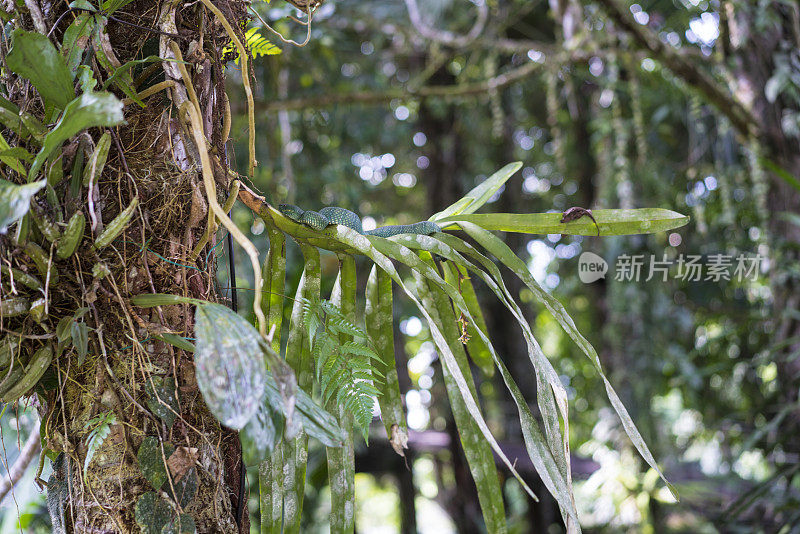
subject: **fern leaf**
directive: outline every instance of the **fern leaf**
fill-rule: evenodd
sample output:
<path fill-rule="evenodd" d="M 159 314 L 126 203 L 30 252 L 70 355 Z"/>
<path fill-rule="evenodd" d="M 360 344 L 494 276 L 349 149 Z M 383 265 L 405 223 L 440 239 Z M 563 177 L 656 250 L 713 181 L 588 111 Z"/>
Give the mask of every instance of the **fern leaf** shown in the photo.
<path fill-rule="evenodd" d="M 275 45 L 266 38 L 260 34 L 257 28 L 251 28 L 245 31 L 245 41 L 244 45 L 249 51 L 253 58 L 269 55 L 276 55 L 282 53 L 281 49 Z M 240 60 L 237 47 L 233 42 L 224 48 L 224 55 L 230 57 L 235 55 L 235 62 L 238 66 Z"/>
<path fill-rule="evenodd" d="M 246 45 L 254 59 L 266 55 L 276 55 L 281 53 L 281 49 L 259 33 L 257 28 L 249 28 L 245 34 L 247 42 Z"/>
<path fill-rule="evenodd" d="M 116 416 L 111 412 L 107 412 L 99 415 L 91 419 L 86 425 L 95 426 L 90 433 L 87 442 L 87 452 L 84 464 L 84 476 L 93 457 L 110 433 L 111 429 L 111 425 L 116 424 Z"/>
<path fill-rule="evenodd" d="M 380 357 L 369 347 L 363 344 L 354 341 L 350 341 L 343 344 L 342 345 L 340 350 L 345 353 L 360 356 L 362 356 L 380 361 Z"/>

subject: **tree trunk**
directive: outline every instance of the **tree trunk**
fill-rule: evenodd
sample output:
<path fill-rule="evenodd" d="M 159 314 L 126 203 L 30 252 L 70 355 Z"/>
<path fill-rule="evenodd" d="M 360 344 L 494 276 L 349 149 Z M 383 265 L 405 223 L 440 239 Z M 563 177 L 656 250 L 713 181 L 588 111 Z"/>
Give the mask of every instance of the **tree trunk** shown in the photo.
<path fill-rule="evenodd" d="M 87 307 L 83 320 L 89 328 L 89 350 L 84 359 L 70 346 L 53 361 L 55 387 L 40 396 L 45 449 L 61 455 L 48 488 L 55 532 L 140 532 L 161 532 L 162 524 L 179 516 L 184 526 L 190 516 L 199 532 L 239 532 L 236 517 L 241 451 L 237 433 L 223 428 L 209 412 L 198 389 L 192 354 L 162 341 L 158 336 L 167 332 L 192 339 L 194 318 L 190 305 L 143 309 L 131 305 L 130 298 L 141 293 L 164 293 L 216 300 L 214 236 L 194 260 L 191 255 L 205 229 L 208 210 L 200 170 L 199 150 L 177 107 L 187 100 L 187 88 L 174 62 L 150 62 L 134 68 L 134 78 L 151 66 L 158 66 L 139 81 L 138 92 L 167 80 L 175 86 L 144 99 L 144 107 L 130 102 L 124 109 L 125 123 L 110 130 L 94 128 L 65 142 L 61 153 L 65 177 L 52 185 L 61 202 L 50 215 L 62 219 L 79 210 L 86 214 L 87 228 L 81 246 L 71 258 L 55 262 L 60 282 L 50 284 L 49 317 L 42 324 L 44 332 L 53 332 L 59 320 Z M 104 21 L 109 46 L 87 47 L 82 61 L 102 84 L 116 65 L 151 56 L 172 56 L 169 40 L 179 45 L 197 97 L 221 202 L 231 182 L 226 163 L 225 99 L 222 55 L 231 40 L 217 17 L 201 2 L 134 0 Z M 45 28 L 58 48 L 69 25 L 81 11 L 66 11 L 67 2 L 27 0 L 17 6 L 16 26 L 42 33 Z M 88 161 L 101 136 L 108 131 L 112 140 L 108 160 L 91 191 L 81 186 L 77 195 L 70 193 L 70 171 L 82 157 Z M 7 74 L 3 81 L 8 99 L 43 120 L 41 99 L 26 81 Z M 126 230 L 106 248 L 93 249 L 92 242 L 136 198 L 140 201 Z M 232 0 L 216 4 L 238 33 L 247 17 L 244 1 Z M 92 438 L 98 434 L 98 416 L 111 418 L 110 432 L 88 460 Z M 241 532 L 248 531 L 246 508 Z M 103 61 L 115 55 L 110 68 Z M 127 96 L 111 87 L 120 99 Z"/>

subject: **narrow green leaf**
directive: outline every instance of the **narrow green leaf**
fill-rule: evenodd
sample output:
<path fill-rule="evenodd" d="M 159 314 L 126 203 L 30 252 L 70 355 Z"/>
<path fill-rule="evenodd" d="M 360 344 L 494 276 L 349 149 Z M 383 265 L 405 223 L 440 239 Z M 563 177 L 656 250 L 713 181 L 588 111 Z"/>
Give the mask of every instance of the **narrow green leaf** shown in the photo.
<path fill-rule="evenodd" d="M 61 117 L 54 128 L 45 136 L 42 148 L 37 155 L 28 174 L 28 182 L 32 181 L 37 175 L 41 167 L 50 155 L 65 141 L 85 129 L 92 127 L 111 127 L 124 122 L 122 102 L 111 93 L 103 92 L 89 92 L 74 99 L 67 104 Z"/>
<path fill-rule="evenodd" d="M 166 333 L 162 334 L 159 334 L 152 336 L 178 348 L 188 352 L 194 352 L 194 344 L 188 340 L 183 337 L 170 333 Z"/>
<path fill-rule="evenodd" d="M 151 294 L 146 293 L 137 295 L 131 298 L 131 302 L 134 306 L 146 308 L 151 307 L 181 304 L 195 304 L 199 305 L 204 303 L 205 301 L 188 297 L 184 297 L 179 295 L 155 293 Z"/>
<path fill-rule="evenodd" d="M 385 272 L 374 264 L 369 275 L 366 289 L 365 322 L 367 333 L 381 360 L 374 363 L 375 370 L 382 374 L 385 379 L 380 383 L 378 400 L 385 429 L 393 449 L 402 456 L 407 445 L 407 425 L 403 410 L 397 370 L 395 365 L 393 321 L 393 305 L 392 280 Z"/>
<path fill-rule="evenodd" d="M 263 310 L 268 322 L 268 329 L 275 328 L 272 340 L 272 348 L 276 353 L 280 353 L 282 324 L 283 318 L 283 301 L 286 267 L 286 248 L 284 234 L 268 225 L 268 234 L 270 246 L 263 270 L 263 279 L 269 281 L 268 293 L 262 301 L 265 305 Z"/>
<path fill-rule="evenodd" d="M 105 132 L 98 141 L 93 152 L 88 161 L 84 170 L 82 183 L 84 187 L 88 187 L 90 183 L 95 184 L 99 184 L 99 179 L 106 163 L 111 143 L 111 136 L 109 132 Z"/>
<path fill-rule="evenodd" d="M 792 174 L 784 168 L 779 165 L 775 162 L 765 157 L 760 157 L 759 162 L 780 178 L 795 189 L 800 191 L 800 179 Z"/>
<path fill-rule="evenodd" d="M 46 106 L 53 106 L 59 109 L 65 109 L 74 96 L 71 74 L 64 58 L 46 36 L 36 32 L 30 32 L 17 28 L 12 34 L 13 46 L 6 59 L 6 63 L 13 72 L 30 80 L 41 96 Z"/>
<path fill-rule="evenodd" d="M 482 332 L 477 331 L 491 351 L 496 364 L 517 406 L 524 438 L 530 457 L 546 485 L 568 516 L 577 525 L 577 514 L 574 504 L 569 479 L 563 473 L 567 460 L 557 460 L 563 453 L 552 445 L 563 439 L 558 428 L 556 400 L 552 397 L 555 387 L 562 389 L 557 376 L 536 344 L 529 344 L 529 353 L 533 358 L 538 388 L 542 393 L 540 405 L 545 408 L 544 414 L 548 440 L 544 440 L 526 402 L 514 380 L 497 354 L 488 338 L 484 338 Z M 371 236 L 368 241 L 380 252 L 395 260 L 403 263 L 424 276 L 427 280 L 446 292 L 457 307 L 470 321 L 474 321 L 462 297 L 456 289 L 444 282 L 437 272 L 424 262 L 411 250 L 392 241 Z M 545 371 L 552 377 L 550 383 L 552 387 L 548 387 L 542 376 Z M 566 403 L 561 403 L 557 406 L 564 410 L 566 423 Z M 527 322 L 520 320 L 524 332 L 527 327 Z M 466 395 L 467 406 L 472 395 Z M 491 444 L 490 435 L 484 434 Z M 420 240 L 428 236 L 415 236 Z M 451 366 L 450 371 L 456 376 L 455 372 Z"/>
<path fill-rule="evenodd" d="M 88 352 L 88 325 L 83 321 L 78 322 L 76 321 L 71 324 L 71 337 L 79 357 L 78 361 L 80 366 L 81 365 Z"/>
<path fill-rule="evenodd" d="M 651 453 L 647 445 L 618 396 L 603 372 L 599 357 L 593 346 L 588 342 L 578 330 L 573 321 L 562 305 L 557 299 L 541 288 L 530 273 L 524 261 L 517 257 L 505 243 L 493 234 L 478 226 L 469 222 L 464 222 L 458 225 L 482 246 L 516 274 L 545 306 L 570 337 L 582 350 L 590 360 L 604 383 L 607 395 L 612 405 L 619 416 L 625 430 L 634 445 L 645 460 L 660 476 L 676 499 L 680 498 L 678 492 L 672 484 L 668 482 Z"/>
<path fill-rule="evenodd" d="M 490 377 L 494 375 L 494 367 L 490 351 L 478 333 L 476 329 L 483 331 L 484 337 L 488 337 L 488 329 L 473 284 L 467 273 L 463 273 L 461 267 L 456 268 L 451 265 L 444 265 L 445 281 L 458 288 L 462 295 L 472 316 L 476 323 L 469 322 L 466 327 L 467 340 L 466 345 L 469 356 L 485 375 Z"/>
<path fill-rule="evenodd" d="M 409 296 L 428 322 L 430 330 L 444 363 L 450 369 L 462 395 L 470 414 L 475 420 L 484 437 L 489 442 L 496 453 L 530 496 L 535 499 L 535 495 L 516 470 L 511 462 L 502 450 L 489 429 L 474 398 L 469 391 L 467 384 L 444 337 L 432 317 L 425 308 L 415 290 L 406 286 L 390 259 L 374 247 L 369 239 L 344 226 L 338 225 L 330 229 L 330 235 L 343 244 L 370 258 L 378 267 L 384 270 L 401 289 Z M 420 261 L 413 251 L 406 249 L 407 253 L 403 254 L 404 264 L 406 259 L 411 258 Z"/>
<path fill-rule="evenodd" d="M 281 352 L 281 334 L 283 318 L 283 300 L 286 265 L 286 250 L 284 234 L 267 223 L 269 249 L 262 271 L 262 277 L 268 284 L 268 293 L 262 300 L 262 309 L 267 320 L 268 326 L 273 332 L 271 347 L 276 354 Z M 259 489 L 260 527 L 262 534 L 280 534 L 282 526 L 282 509 L 283 499 L 282 476 L 282 448 L 279 441 L 282 425 L 277 435 L 278 441 L 271 456 L 260 463 L 258 471 Z M 274 372 L 273 367 L 267 363 Z"/>
<path fill-rule="evenodd" d="M 569 451 L 569 424 L 566 392 L 557 373 L 545 356 L 535 339 L 520 309 L 506 288 L 496 265 L 456 237 L 441 233 L 435 237 L 422 236 L 394 238 L 397 242 L 416 249 L 421 249 L 448 259 L 452 263 L 466 268 L 477 275 L 487 284 L 516 319 L 522 330 L 534 370 L 537 384 L 537 400 L 545 425 L 545 431 L 543 435 L 518 387 L 482 330 L 477 332 L 490 352 L 517 405 L 522 429 L 529 455 L 547 488 L 556 498 L 559 503 L 565 523 L 577 525 L 577 518 L 572 491 Z M 466 252 L 477 259 L 492 276 L 467 261 L 459 252 Z M 564 426 L 564 433 L 559 426 L 559 416 Z M 461 312 L 473 319 L 462 307 Z M 454 301 L 459 300 L 450 294 Z"/>
<path fill-rule="evenodd" d="M 301 244 L 305 265 L 291 319 L 289 336 L 286 352 L 286 360 L 297 375 L 297 382 L 300 389 L 310 394 L 313 383 L 314 366 L 311 360 L 310 341 L 307 337 L 302 320 L 302 302 L 320 300 L 320 264 L 319 251 L 312 246 Z M 292 440 L 286 443 L 284 449 L 284 532 L 291 534 L 300 532 L 300 522 L 302 511 L 308 452 L 308 429 L 304 426 L 305 430 Z"/>
<path fill-rule="evenodd" d="M 556 234 L 596 236 L 599 228 L 600 236 L 628 235 L 657 233 L 681 227 L 689 223 L 689 217 L 666 209 L 656 208 L 595 210 L 591 212 L 597 222 L 597 226 L 588 216 L 567 223 L 560 223 L 563 213 L 542 213 L 524 214 L 502 213 L 455 215 L 438 221 L 443 229 L 459 227 L 458 221 L 466 221 L 487 230 L 534 234 Z"/>
<path fill-rule="evenodd" d="M 457 384 L 447 366 L 442 366 L 446 389 L 462 445 L 478 494 L 479 501 L 488 532 L 507 532 L 507 528 L 501 487 L 491 448 L 486 440 L 483 440 L 476 423 L 470 415 Z M 477 399 L 477 392 L 465 351 L 459 339 L 460 335 L 457 320 L 447 295 L 438 288 L 430 286 L 420 273 L 415 271 L 415 279 L 419 290 L 423 297 L 423 302 L 429 309 L 433 318 L 441 328 L 443 334 L 468 385 L 471 395 Z"/>
<path fill-rule="evenodd" d="M 45 187 L 47 181 L 43 180 L 23 185 L 18 185 L 0 178 L 0 234 L 5 234 L 9 226 L 23 217 L 30 210 L 30 201 L 36 193 Z"/>
<path fill-rule="evenodd" d="M 133 68 L 139 65 L 165 61 L 157 55 L 152 55 L 145 58 L 128 61 L 115 69 L 113 73 L 103 84 L 102 89 L 105 90 L 111 86 L 122 82 L 127 85 L 124 85 L 126 93 L 131 86 L 130 86 L 132 74 L 131 73 Z M 133 94 L 135 99 L 136 94 L 134 90 Z"/>
<path fill-rule="evenodd" d="M 464 197 L 447 208 L 431 217 L 429 220 L 434 221 L 439 221 L 448 217 L 464 213 L 470 214 L 475 212 L 487 202 L 505 183 L 508 179 L 522 167 L 522 162 L 513 162 L 503 167 L 470 191 Z"/>

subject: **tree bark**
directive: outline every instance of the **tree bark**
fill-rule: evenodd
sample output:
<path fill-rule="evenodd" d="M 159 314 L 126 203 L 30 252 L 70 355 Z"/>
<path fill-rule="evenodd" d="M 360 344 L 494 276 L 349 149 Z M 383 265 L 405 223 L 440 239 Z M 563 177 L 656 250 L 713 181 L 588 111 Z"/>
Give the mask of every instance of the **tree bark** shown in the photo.
<path fill-rule="evenodd" d="M 140 293 L 167 293 L 216 301 L 214 236 L 194 260 L 191 255 L 205 229 L 208 210 L 200 173 L 199 151 L 177 107 L 187 100 L 188 84 L 171 60 L 143 79 L 137 91 L 167 80 L 173 87 L 147 98 L 143 107 L 129 102 L 124 111 L 126 123 L 112 129 L 94 128 L 65 143 L 60 161 L 66 176 L 81 157 L 88 158 L 103 133 L 109 133 L 113 139 L 107 162 L 92 191 L 81 187 L 79 195 L 70 195 L 69 175 L 52 185 L 61 200 L 59 218 L 81 209 L 92 223 L 74 257 L 55 263 L 60 281 L 50 286 L 50 314 L 43 329 L 53 332 L 58 321 L 85 307 L 90 349 L 85 358 L 69 347 L 52 362 L 57 385 L 40 395 L 44 448 L 64 456 L 50 485 L 52 498 L 57 500 L 56 484 L 66 489 L 59 504 L 64 517 L 54 517 L 54 532 L 139 532 L 141 526 L 161 532 L 156 512 L 136 509 L 142 495 L 151 491 L 166 508 L 168 521 L 181 513 L 191 517 L 198 532 L 240 532 L 235 515 L 238 496 L 241 450 L 237 433 L 221 426 L 206 407 L 196 381 L 192 355 L 157 338 L 164 333 L 193 338 L 193 309 L 187 305 L 143 309 L 131 305 L 130 298 Z M 120 64 L 153 55 L 165 57 L 170 39 L 178 43 L 198 101 L 221 201 L 230 183 L 225 153 L 224 49 L 231 41 L 219 20 L 203 3 L 134 0 L 108 18 L 105 27 L 110 48 Z M 16 26 L 48 34 L 59 47 L 66 29 L 80 11 L 67 11 L 66 2 L 28 0 L 16 11 Z M 9 100 L 43 120 L 41 100 L 24 80 L 8 75 L 3 80 Z M 94 249 L 92 240 L 136 197 L 140 203 L 125 231 L 106 248 Z M 159 488 L 143 474 L 140 450 L 146 438 L 156 438 L 166 480 Z M 238 33 L 247 17 L 244 1 L 232 0 L 216 4 Z M 114 417 L 108 435 L 88 460 L 91 441 L 99 416 Z M 89 45 L 83 61 L 101 83 L 112 75 Z M 240 531 L 250 530 L 246 516 Z M 120 99 L 127 96 L 112 88 Z"/>

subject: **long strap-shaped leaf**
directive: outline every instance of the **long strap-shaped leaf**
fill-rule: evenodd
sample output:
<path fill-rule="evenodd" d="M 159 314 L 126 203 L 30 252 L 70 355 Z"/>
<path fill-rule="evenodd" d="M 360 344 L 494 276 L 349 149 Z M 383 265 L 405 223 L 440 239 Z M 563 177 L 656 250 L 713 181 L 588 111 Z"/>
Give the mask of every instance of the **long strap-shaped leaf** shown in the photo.
<path fill-rule="evenodd" d="M 268 225 L 268 233 L 270 246 L 261 277 L 268 283 L 268 293 L 262 301 L 262 307 L 267 318 L 268 328 L 273 329 L 272 347 L 276 354 L 280 354 L 282 321 L 283 317 L 283 297 L 285 280 L 286 260 L 285 238 L 283 233 Z M 282 523 L 282 493 L 283 461 L 282 447 L 278 445 L 270 458 L 260 463 L 258 472 L 259 482 L 260 528 L 262 534 L 280 534 Z"/>
<path fill-rule="evenodd" d="M 621 209 L 593 210 L 592 214 L 597 223 L 585 216 L 568 223 L 561 223 L 563 213 L 532 213 L 516 214 L 512 213 L 464 214 L 450 216 L 436 221 L 444 228 L 460 226 L 460 221 L 468 222 L 487 230 L 491 230 L 533 234 L 564 234 L 571 235 L 604 236 L 646 234 L 662 232 L 683 226 L 688 223 L 689 217 L 670 210 L 659 208 L 641 208 L 637 209 Z"/>
<path fill-rule="evenodd" d="M 340 225 L 333 228 L 329 235 L 340 242 L 366 256 L 387 273 L 398 286 L 405 292 L 418 308 L 428 323 L 432 336 L 444 363 L 451 371 L 469 412 L 476 422 L 483 435 L 498 456 L 506 465 L 525 490 L 532 498 L 536 499 L 535 495 L 516 470 L 511 462 L 502 450 L 489 429 L 459 367 L 451 350 L 435 321 L 423 305 L 415 288 L 408 287 L 403 281 L 390 259 L 373 246 L 368 238 L 359 234 L 351 229 Z M 411 249 L 405 249 L 403 256 L 404 260 L 412 260 L 421 261 Z M 445 283 L 436 274 L 439 283 Z"/>
<path fill-rule="evenodd" d="M 313 384 L 314 365 L 311 356 L 310 343 L 303 320 L 303 301 L 318 301 L 320 297 L 320 262 L 319 251 L 314 247 L 300 243 L 305 265 L 292 312 L 289 336 L 287 343 L 286 360 L 294 370 L 297 376 L 298 387 L 310 395 Z M 304 431 L 291 441 L 284 443 L 284 533 L 300 533 L 300 523 L 303 501 L 308 452 L 308 434 Z"/>
<path fill-rule="evenodd" d="M 581 334 L 561 303 L 554 297 L 542 289 L 531 275 L 523 260 L 517 257 L 505 243 L 492 233 L 474 224 L 464 221 L 458 221 L 458 225 L 471 237 L 515 273 L 544 305 L 556 319 L 573 341 L 577 344 L 590 360 L 603 381 L 608 398 L 620 418 L 624 428 L 634 445 L 645 460 L 659 475 L 677 500 L 679 495 L 675 487 L 667 480 L 623 404 L 603 372 L 599 357 L 595 349 Z"/>
<path fill-rule="evenodd" d="M 424 250 L 443 257 L 478 274 L 515 317 L 522 329 L 537 382 L 537 400 L 545 425 L 544 437 L 518 388 L 483 331 L 477 333 L 485 343 L 518 407 L 523 434 L 529 455 L 546 486 L 558 501 L 566 524 L 570 532 L 577 530 L 577 525 L 570 469 L 568 437 L 569 427 L 567 397 L 558 375 L 539 347 L 519 307 L 505 287 L 497 267 L 489 260 L 476 252 L 481 262 L 499 281 L 499 286 L 494 278 L 468 261 L 455 250 L 475 250 L 461 240 L 446 234 L 437 234 L 438 239 L 426 236 L 398 236 L 391 239 L 411 248 Z M 564 433 L 559 427 L 559 413 L 564 426 Z"/>
<path fill-rule="evenodd" d="M 403 410 L 394 352 L 393 309 L 392 280 L 385 271 L 373 265 L 366 285 L 365 324 L 367 333 L 381 359 L 375 363 L 376 369 L 384 376 L 384 380 L 378 388 L 381 394 L 378 398 L 382 419 L 390 442 L 397 453 L 404 456 L 403 449 L 407 447 L 407 426 Z"/>
<path fill-rule="evenodd" d="M 562 435 L 558 423 L 558 414 L 561 413 L 567 430 L 568 420 L 566 395 L 557 374 L 538 346 L 520 312 L 515 314 L 525 336 L 537 380 L 537 396 L 545 423 L 545 436 L 541 431 L 516 383 L 489 340 L 481 330 L 477 331 L 490 351 L 505 383 L 515 400 L 528 453 L 547 488 L 557 500 L 568 524 L 577 525 L 577 512 L 575 508 L 569 473 L 568 448 L 566 434 Z M 426 264 L 420 260 L 414 261 L 410 256 L 414 254 L 410 249 L 393 241 L 369 238 L 370 242 L 382 252 L 395 259 L 402 257 L 407 265 L 420 272 L 446 292 L 456 306 L 470 321 L 475 322 L 463 299 L 456 289 L 446 283 Z M 464 265 L 469 263 L 444 245 L 426 236 L 407 236 L 406 241 L 446 257 L 450 256 Z M 509 306 L 513 314 L 515 307 Z M 428 243 L 426 247 L 418 243 Z"/>
<path fill-rule="evenodd" d="M 462 295 L 472 316 L 475 320 L 475 324 L 469 323 L 466 327 L 467 338 L 466 343 L 467 352 L 472 360 L 486 376 L 490 377 L 494 375 L 494 366 L 490 351 L 476 331 L 479 328 L 488 338 L 488 329 L 473 285 L 469 276 L 462 276 L 461 268 L 445 268 L 445 281 L 458 288 Z"/>
<path fill-rule="evenodd" d="M 342 447 L 327 448 L 328 471 L 331 498 L 330 533 L 335 534 L 346 534 L 354 532 L 355 526 L 355 477 L 353 427 L 353 417 L 342 404 L 337 404 L 335 395 L 327 407 L 330 412 L 336 414 L 344 434 L 344 443 Z M 331 297 L 331 303 L 338 308 L 346 319 L 352 324 L 356 324 L 355 300 L 356 296 L 356 268 L 353 256 L 341 254 L 340 259 L 340 270 Z M 343 333 L 339 337 L 340 345 L 349 342 L 353 337 Z"/>
<path fill-rule="evenodd" d="M 477 491 L 487 531 L 494 533 L 507 533 L 507 528 L 501 487 L 491 448 L 481 435 L 477 425 L 470 415 L 453 376 L 446 366 L 442 366 L 445 383 L 452 413 L 457 426 L 461 442 Z M 465 350 L 460 341 L 460 334 L 457 321 L 448 297 L 441 289 L 432 286 L 416 271 L 415 278 L 418 289 L 423 298 L 423 302 L 439 325 L 455 357 L 457 363 L 468 385 L 471 394 L 477 399 L 477 393 Z"/>

